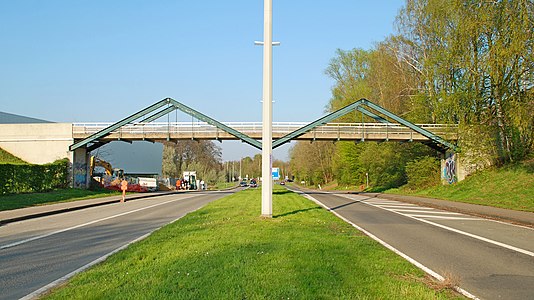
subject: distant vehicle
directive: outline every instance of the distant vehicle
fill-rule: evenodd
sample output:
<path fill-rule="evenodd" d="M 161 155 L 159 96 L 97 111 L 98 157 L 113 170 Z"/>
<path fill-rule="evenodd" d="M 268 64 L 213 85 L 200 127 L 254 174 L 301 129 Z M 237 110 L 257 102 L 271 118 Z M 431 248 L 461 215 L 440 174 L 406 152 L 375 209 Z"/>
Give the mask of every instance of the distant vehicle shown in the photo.
<path fill-rule="evenodd" d="M 255 179 L 251 179 L 250 182 L 249 186 L 254 188 L 258 186 L 256 181 Z"/>
<path fill-rule="evenodd" d="M 279 185 L 280 184 L 281 185 L 285 185 L 285 181 L 280 181 Z"/>
<path fill-rule="evenodd" d="M 247 187 L 248 185 L 247 181 L 241 181 L 240 184 L 241 187 Z"/>

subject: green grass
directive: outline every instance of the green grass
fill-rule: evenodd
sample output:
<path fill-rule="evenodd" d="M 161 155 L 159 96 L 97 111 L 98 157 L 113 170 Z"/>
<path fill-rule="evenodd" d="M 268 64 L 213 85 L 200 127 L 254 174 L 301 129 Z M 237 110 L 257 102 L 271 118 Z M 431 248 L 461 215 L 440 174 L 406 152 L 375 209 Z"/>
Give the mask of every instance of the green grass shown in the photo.
<path fill-rule="evenodd" d="M 1 163 L 12 164 L 26 164 L 28 163 L 19 158 L 4 150 L 0 148 L 0 165 Z"/>
<path fill-rule="evenodd" d="M 226 189 L 233 188 L 237 186 L 238 184 L 234 182 L 219 182 L 214 186 L 208 186 L 209 189 L 221 190 Z"/>
<path fill-rule="evenodd" d="M 117 192 L 108 190 L 94 190 L 72 189 L 61 189 L 45 193 L 37 193 L 15 194 L 0 196 L 0 211 L 9 210 L 33 206 L 63 202 L 82 200 L 87 199 L 104 197 L 114 195 L 121 195 Z"/>
<path fill-rule="evenodd" d="M 399 189 L 388 190 L 387 193 L 392 193 L 425 196 L 434 198 L 510 209 L 523 211 L 534 212 L 534 161 L 520 163 L 500 168 L 494 168 L 475 173 L 457 184 L 438 186 L 422 190 L 413 191 L 401 188 Z"/>
<path fill-rule="evenodd" d="M 261 193 L 259 189 L 249 189 L 214 202 L 157 231 L 149 237 L 112 256 L 106 261 L 75 277 L 63 287 L 47 297 L 47 299 L 444 299 L 459 298 L 448 290 L 435 290 L 428 287 L 423 272 L 307 199 L 277 187 L 273 198 L 274 216 L 271 220 L 260 218 L 260 203 Z"/>

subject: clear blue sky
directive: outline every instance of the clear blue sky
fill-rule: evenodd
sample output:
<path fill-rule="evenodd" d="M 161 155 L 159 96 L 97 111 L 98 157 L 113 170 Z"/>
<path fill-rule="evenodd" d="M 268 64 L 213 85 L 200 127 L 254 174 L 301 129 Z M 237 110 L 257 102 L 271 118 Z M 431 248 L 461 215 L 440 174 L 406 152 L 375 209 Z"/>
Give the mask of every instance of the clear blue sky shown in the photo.
<path fill-rule="evenodd" d="M 114 122 L 163 98 L 170 97 L 221 121 L 261 121 L 262 48 L 253 45 L 253 41 L 263 39 L 263 0 L 205 1 L 138 1 L 13 0 L 0 2 L 0 111 L 60 122 Z M 323 115 L 333 82 L 323 73 L 337 49 L 368 48 L 394 32 L 394 20 L 404 0 L 333 0 L 327 1 L 273 0 L 273 37 L 283 45 L 274 49 L 274 121 L 312 121 Z M 223 159 L 237 159 L 244 154 L 249 155 L 258 152 L 245 145 L 224 142 Z M 189 120 L 185 115 L 179 115 L 182 121 Z"/>

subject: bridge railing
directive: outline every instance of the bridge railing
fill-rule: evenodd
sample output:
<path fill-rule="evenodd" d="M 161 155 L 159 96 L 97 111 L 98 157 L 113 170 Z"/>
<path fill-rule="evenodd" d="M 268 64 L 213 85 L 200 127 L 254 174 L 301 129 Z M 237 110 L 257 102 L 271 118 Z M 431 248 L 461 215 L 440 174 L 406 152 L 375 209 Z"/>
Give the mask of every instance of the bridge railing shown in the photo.
<path fill-rule="evenodd" d="M 115 135 L 141 136 L 163 134 L 181 134 L 188 135 L 201 134 L 204 136 L 217 136 L 223 132 L 212 125 L 203 122 L 171 122 L 167 123 L 138 123 L 126 125 L 109 134 L 112 136 Z M 403 125 L 395 123 L 329 123 L 322 126 L 318 126 L 307 134 L 317 136 L 328 136 L 332 137 L 361 135 L 362 137 L 370 135 L 382 135 L 393 138 L 397 135 L 419 135 Z M 82 138 L 95 133 L 111 125 L 111 123 L 73 123 L 73 138 Z M 450 140 L 455 140 L 457 135 L 457 125 L 437 124 L 417 124 L 418 126 Z M 262 122 L 224 122 L 224 124 L 248 135 L 253 136 L 261 135 L 262 129 Z M 285 135 L 307 124 L 306 122 L 273 122 L 273 135 Z"/>

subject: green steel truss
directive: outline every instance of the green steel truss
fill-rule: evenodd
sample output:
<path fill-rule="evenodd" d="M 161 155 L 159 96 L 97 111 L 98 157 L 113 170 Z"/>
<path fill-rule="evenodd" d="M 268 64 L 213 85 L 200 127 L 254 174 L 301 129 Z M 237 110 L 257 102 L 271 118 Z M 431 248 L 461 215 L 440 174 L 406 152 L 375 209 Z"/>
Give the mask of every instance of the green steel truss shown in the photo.
<path fill-rule="evenodd" d="M 406 120 L 367 100 L 362 98 L 356 102 L 346 106 L 300 128 L 282 137 L 273 142 L 273 149 L 278 147 L 314 129 L 349 113 L 353 111 L 357 110 L 370 117 L 382 123 L 390 123 L 384 118 L 379 116 L 363 107 L 361 106 L 365 106 L 421 134 L 429 139 L 427 145 L 441 152 L 445 152 L 448 148 L 456 152 L 457 147 L 445 140 L 429 131 L 422 128 Z"/>
<path fill-rule="evenodd" d="M 114 131 L 125 125 L 130 124 L 139 119 L 144 118 L 138 123 L 147 123 L 155 120 L 177 109 L 197 119 L 205 122 L 216 127 L 261 150 L 261 142 L 258 141 L 236 130 L 221 123 L 214 119 L 170 98 L 166 98 L 140 111 L 129 116 L 118 122 L 113 124 L 70 146 L 68 150 L 73 151 L 78 148 L 83 147 L 93 150 L 104 144 L 100 139 L 108 135 Z M 165 106 L 168 106 L 158 111 L 157 110 Z"/>
<path fill-rule="evenodd" d="M 133 123 L 137 120 L 142 119 L 137 123 L 146 123 L 151 122 L 177 109 L 197 119 L 205 122 L 219 129 L 228 133 L 258 149 L 262 149 L 262 145 L 260 141 L 254 139 L 245 134 L 234 129 L 175 100 L 170 98 L 166 98 L 105 128 L 94 134 L 82 140 L 75 143 L 68 148 L 72 151 L 81 147 L 87 147 L 88 150 L 93 150 L 107 143 L 99 140 L 116 130 L 125 125 Z M 403 119 L 381 107 L 365 99 L 360 100 L 344 107 L 294 131 L 274 141 L 272 145 L 273 149 L 278 147 L 318 127 L 356 110 L 382 123 L 390 123 L 385 117 L 389 118 L 421 134 L 429 139 L 427 145 L 440 151 L 444 152 L 449 149 L 456 151 L 457 147 L 431 132 Z M 373 109 L 376 113 L 370 111 L 367 108 Z M 384 117 L 378 115 L 375 113 L 382 114 Z"/>

